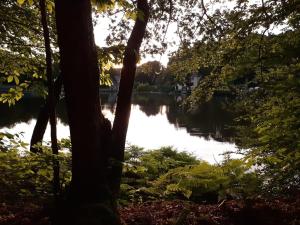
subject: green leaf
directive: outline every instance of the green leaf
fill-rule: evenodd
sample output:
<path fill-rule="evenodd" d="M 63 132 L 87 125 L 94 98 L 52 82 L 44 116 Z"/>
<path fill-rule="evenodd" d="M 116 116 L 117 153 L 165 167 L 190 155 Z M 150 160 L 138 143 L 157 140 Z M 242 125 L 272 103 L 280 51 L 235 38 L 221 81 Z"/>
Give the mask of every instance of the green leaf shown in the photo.
<path fill-rule="evenodd" d="M 14 74 L 17 76 L 19 76 L 20 75 L 18 71 L 16 70 L 14 70 Z"/>
<path fill-rule="evenodd" d="M 137 20 L 135 19 L 138 18 L 138 12 L 134 11 L 126 11 L 125 16 L 125 18 L 133 20 Z"/>
<path fill-rule="evenodd" d="M 24 0 L 17 0 L 18 4 L 21 5 L 26 1 Z"/>
<path fill-rule="evenodd" d="M 32 75 L 33 77 L 34 78 L 39 78 L 39 76 L 36 72 Z"/>
<path fill-rule="evenodd" d="M 17 76 L 14 76 L 15 83 L 18 85 L 19 85 L 19 80 Z"/>
<path fill-rule="evenodd" d="M 51 15 L 53 11 L 53 5 L 50 1 L 47 5 L 47 6 L 48 11 Z"/>
<path fill-rule="evenodd" d="M 8 76 L 7 80 L 9 83 L 13 81 L 14 77 L 15 76 Z"/>

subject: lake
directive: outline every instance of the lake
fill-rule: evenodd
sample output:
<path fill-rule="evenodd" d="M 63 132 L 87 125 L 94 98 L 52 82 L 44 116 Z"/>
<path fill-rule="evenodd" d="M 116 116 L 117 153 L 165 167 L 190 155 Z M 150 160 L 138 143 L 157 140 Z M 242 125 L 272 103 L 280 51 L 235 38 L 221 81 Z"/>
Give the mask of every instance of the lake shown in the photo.
<path fill-rule="evenodd" d="M 127 144 L 140 146 L 146 149 L 156 149 L 165 146 L 172 146 L 179 151 L 186 151 L 192 153 L 198 157 L 211 163 L 219 162 L 222 158 L 222 152 L 236 150 L 236 146 L 233 142 L 231 138 L 233 134 L 229 128 L 233 122 L 233 114 L 223 108 L 222 99 L 216 98 L 202 106 L 197 112 L 187 113 L 180 106 L 180 101 L 181 97 L 158 94 L 134 94 L 132 101 L 131 114 L 127 137 Z M 13 107 L 1 104 L 0 107 L 0 131 L 6 131 L 13 133 L 24 132 L 23 136 L 24 140 L 29 143 L 39 110 L 43 100 L 36 98 L 25 98 Z M 64 138 L 69 137 L 69 132 L 65 107 L 64 102 L 60 102 L 57 108 L 58 124 L 57 128 L 58 132 L 58 138 Z M 115 108 L 116 94 L 101 94 L 102 112 L 109 120 L 113 121 Z M 50 140 L 49 126 L 45 136 L 45 141 Z"/>

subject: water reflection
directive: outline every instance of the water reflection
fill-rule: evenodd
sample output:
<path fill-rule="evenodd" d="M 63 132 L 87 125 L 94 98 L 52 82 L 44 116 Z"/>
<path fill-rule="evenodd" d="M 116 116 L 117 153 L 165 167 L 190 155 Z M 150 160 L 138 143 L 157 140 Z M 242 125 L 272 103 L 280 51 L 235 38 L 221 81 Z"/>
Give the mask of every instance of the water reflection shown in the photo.
<path fill-rule="evenodd" d="M 233 131 L 229 128 L 233 126 L 233 120 L 234 116 L 231 111 L 227 110 L 224 105 L 224 99 L 218 98 L 214 98 L 209 102 L 204 104 L 196 111 L 188 113 L 180 107 L 180 102 L 176 102 L 177 96 L 172 96 L 155 94 L 149 95 L 134 95 L 132 100 L 133 104 L 140 106 L 140 110 L 144 112 L 148 116 L 153 116 L 162 112 L 162 107 L 166 105 L 166 110 L 167 120 L 177 128 L 186 128 L 191 135 L 200 136 L 209 139 L 214 139 L 223 142 L 232 142 Z M 115 98 L 110 98 L 110 101 L 105 101 L 105 107 L 109 107 L 111 112 L 114 112 L 114 108 L 116 99 L 116 95 Z"/>
<path fill-rule="evenodd" d="M 235 144 L 228 142 L 233 134 L 226 127 L 231 125 L 233 116 L 222 107 L 221 101 L 216 99 L 202 106 L 197 112 L 189 113 L 184 112 L 178 105 L 174 96 L 156 95 L 134 95 L 131 116 L 128 131 L 127 142 L 131 144 L 138 145 L 150 149 L 158 148 L 164 146 L 173 146 L 179 150 L 183 150 L 194 153 L 200 158 L 204 159 L 210 162 L 214 162 L 221 159 L 220 153 L 228 150 L 231 151 L 235 149 Z M 15 106 L 10 108 L 0 104 L 0 129 L 15 132 L 25 131 L 24 136 L 24 140 L 29 141 L 42 100 L 37 99 L 25 99 Z M 67 118 L 64 104 L 62 101 L 58 106 L 57 110 L 58 120 L 58 135 L 60 138 L 69 136 L 69 131 L 67 125 Z M 113 122 L 115 107 L 116 95 L 105 95 L 101 98 L 103 114 Z M 50 140 L 49 129 L 46 132 L 45 140 Z"/>
<path fill-rule="evenodd" d="M 5 104 L 0 104 L 0 129 L 3 128 L 12 127 L 22 122 L 27 123 L 33 119 L 36 119 L 40 110 L 40 108 L 43 104 L 44 100 L 37 98 L 25 98 L 16 104 L 16 105 L 9 107 Z M 57 115 L 59 119 L 63 124 L 67 124 L 67 114 L 65 108 L 64 102 L 63 101 L 58 104 L 56 109 Z"/>

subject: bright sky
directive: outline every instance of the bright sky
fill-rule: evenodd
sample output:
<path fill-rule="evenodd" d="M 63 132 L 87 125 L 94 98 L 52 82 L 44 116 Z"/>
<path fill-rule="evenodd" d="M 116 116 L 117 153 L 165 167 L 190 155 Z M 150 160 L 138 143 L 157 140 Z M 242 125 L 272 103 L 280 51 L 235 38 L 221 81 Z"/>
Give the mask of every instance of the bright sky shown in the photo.
<path fill-rule="evenodd" d="M 166 66 L 169 60 L 168 54 L 177 50 L 178 48 L 179 42 L 179 39 L 176 33 L 177 24 L 175 23 L 169 25 L 168 31 L 166 35 L 166 40 L 169 41 L 175 41 L 178 45 L 174 46 L 168 48 L 167 52 L 161 55 L 156 55 L 154 56 L 148 55 L 144 58 L 142 58 L 141 63 L 142 64 L 148 61 L 152 61 L 156 60 L 161 62 L 163 64 L 162 65 Z M 100 18 L 97 24 L 94 28 L 95 41 L 98 46 L 101 47 L 105 47 L 107 46 L 105 40 L 106 38 L 109 34 L 109 20 L 104 18 Z M 143 41 L 142 45 L 147 45 L 147 41 Z"/>
<path fill-rule="evenodd" d="M 168 43 L 175 42 L 175 45 L 171 46 L 169 45 L 166 52 L 164 54 L 160 55 L 150 56 L 152 55 L 146 55 L 146 57 L 142 58 L 141 63 L 142 64 L 148 61 L 151 61 L 155 60 L 160 61 L 162 65 L 167 66 L 167 64 L 169 60 L 169 54 L 176 51 L 178 48 L 180 43 L 180 39 L 176 33 L 177 29 L 177 23 L 175 22 L 169 24 L 167 32 L 165 37 L 165 41 Z M 96 44 L 100 47 L 105 47 L 107 46 L 105 40 L 109 33 L 109 19 L 100 17 L 99 16 L 97 24 L 94 28 L 95 40 Z M 226 4 L 223 3 L 215 4 L 209 7 L 207 7 L 208 12 L 212 12 L 216 9 L 219 9 L 223 7 L 233 7 L 234 3 L 232 2 L 226 2 Z M 147 45 L 147 41 L 143 41 L 142 45 Z M 208 3 L 210 1 L 208 0 L 204 0 L 204 4 Z"/>
<path fill-rule="evenodd" d="M 150 56 L 152 55 L 146 55 L 146 57 L 141 59 L 141 64 L 150 61 L 156 60 L 161 62 L 165 67 L 169 60 L 169 54 L 177 50 L 179 46 L 180 40 L 176 33 L 177 29 L 177 23 L 171 23 L 168 28 L 167 34 L 166 35 L 166 39 L 167 43 L 173 42 L 177 43 L 173 46 L 168 46 L 167 50 L 164 54 L 160 55 Z M 103 47 L 107 46 L 105 40 L 109 33 L 109 20 L 106 18 L 102 18 L 100 17 L 97 24 L 94 29 L 95 37 L 95 41 L 98 46 Z M 226 0 L 221 2 L 208 5 L 206 4 L 212 3 L 208 0 L 204 0 L 204 4 L 206 5 L 206 9 L 209 14 L 213 13 L 217 9 L 233 9 L 237 1 L 230 1 Z M 268 32 L 271 33 L 279 33 L 286 28 L 284 25 L 279 26 L 271 26 Z M 259 5 L 261 4 L 261 0 L 250 0 L 250 3 Z M 142 45 L 148 45 L 145 40 Z M 128 31 L 129 34 L 132 31 Z"/>

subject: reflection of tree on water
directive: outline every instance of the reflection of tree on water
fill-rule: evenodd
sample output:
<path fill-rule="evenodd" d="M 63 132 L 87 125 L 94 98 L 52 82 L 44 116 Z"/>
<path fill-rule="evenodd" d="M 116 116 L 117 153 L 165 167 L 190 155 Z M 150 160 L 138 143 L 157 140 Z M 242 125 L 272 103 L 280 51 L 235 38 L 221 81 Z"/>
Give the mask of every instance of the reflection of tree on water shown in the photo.
<path fill-rule="evenodd" d="M 13 106 L 10 107 L 6 104 L 0 104 L 0 128 L 11 127 L 18 123 L 24 122 L 26 123 L 33 119 L 37 119 L 36 118 L 39 112 L 44 103 L 44 100 L 40 98 L 23 98 L 22 100 Z M 160 95 L 154 94 L 156 95 L 133 95 L 133 104 L 140 105 L 141 110 L 148 115 L 155 115 L 159 113 L 162 105 L 169 105 L 172 98 L 170 96 Z M 111 93 L 107 94 L 101 94 L 101 99 L 102 107 L 109 110 L 113 113 L 115 112 L 115 105 L 117 97 L 117 93 Z M 68 124 L 67 115 L 65 108 L 65 103 L 62 99 L 57 106 L 56 109 L 58 119 L 64 124 Z"/>
<path fill-rule="evenodd" d="M 173 96 L 164 95 L 160 94 L 148 94 L 146 95 L 134 94 L 132 98 L 132 104 L 134 105 L 138 105 L 140 106 L 140 110 L 144 112 L 147 116 L 156 115 L 161 112 L 162 108 L 162 106 L 166 105 L 167 106 L 171 104 L 173 100 Z M 115 94 L 103 94 L 102 93 L 101 98 L 102 107 L 111 111 L 111 113 L 114 113 L 115 109 L 115 105 L 117 97 L 117 95 Z"/>
<path fill-rule="evenodd" d="M 202 105 L 197 111 L 188 113 L 178 106 L 179 103 L 176 103 L 176 101 L 169 105 L 169 110 L 167 114 L 168 119 L 170 123 L 174 124 L 178 127 L 185 127 L 190 134 L 207 138 L 207 139 L 212 138 L 219 141 L 230 141 L 233 136 L 233 132 L 228 128 L 233 126 L 233 121 L 234 115 L 230 112 L 225 110 L 221 98 L 216 98 Z"/>
<path fill-rule="evenodd" d="M 185 127 L 189 133 L 193 135 L 205 137 L 207 139 L 212 138 L 219 141 L 231 141 L 233 135 L 233 131 L 228 128 L 233 126 L 233 121 L 234 115 L 230 112 L 224 109 L 223 103 L 222 103 L 224 99 L 219 98 L 215 98 L 209 102 L 202 105 L 196 112 L 188 113 L 179 106 L 181 104 L 177 100 L 179 96 L 153 95 L 135 95 L 133 99 L 133 104 L 140 105 L 140 108 L 147 116 L 154 115 L 161 113 L 162 107 L 163 105 L 167 106 L 167 112 L 166 112 L 169 122 L 173 124 L 177 127 Z"/>
<path fill-rule="evenodd" d="M 41 107 L 44 103 L 44 100 L 39 98 L 23 98 L 22 100 L 15 105 L 10 107 L 6 104 L 0 104 L 0 128 L 11 127 L 15 125 L 16 124 L 23 122 L 28 123 L 31 119 L 36 119 Z M 57 105 L 56 112 L 57 112 L 57 116 L 63 124 L 67 124 L 67 116 L 64 104 L 64 101 L 62 101 Z"/>
<path fill-rule="evenodd" d="M 102 93 L 101 96 L 101 105 L 103 111 L 104 109 L 108 110 L 113 114 L 115 111 L 116 107 L 117 93 L 113 92 L 114 93 Z"/>
<path fill-rule="evenodd" d="M 233 125 L 233 115 L 222 107 L 222 101 L 219 99 L 215 99 L 201 106 L 197 112 L 189 113 L 185 112 L 182 108 L 180 108 L 175 96 L 171 96 L 155 94 L 151 94 L 145 95 L 135 94 L 131 102 L 135 105 L 139 105 L 140 110 L 144 112 L 147 116 L 156 115 L 162 113 L 163 106 L 166 106 L 166 112 L 168 121 L 178 127 L 185 127 L 190 134 L 204 137 L 208 139 L 211 137 L 216 140 L 221 141 L 229 141 L 233 134 L 227 127 Z M 36 118 L 43 103 L 43 99 L 33 98 L 25 98 L 20 102 L 12 107 L 2 104 L 0 104 L 0 128 L 9 127 L 21 122 L 28 122 L 32 119 Z M 101 94 L 101 101 L 103 109 L 110 110 L 113 114 L 115 110 L 115 104 L 117 96 L 116 94 Z M 57 105 L 57 114 L 58 118 L 62 123 L 67 124 L 67 116 L 63 100 Z"/>
<path fill-rule="evenodd" d="M 31 99 L 27 99 L 25 98 L 19 102 L 14 106 L 9 107 L 7 104 L 0 104 L 0 128 L 9 127 L 21 122 L 27 122 L 36 117 L 39 111 L 39 105 L 43 104 L 42 103 L 42 100 L 35 98 Z"/>
<path fill-rule="evenodd" d="M 139 105 L 141 110 L 148 116 L 155 115 L 162 112 L 162 106 L 169 106 L 173 101 L 173 100 L 172 96 L 156 94 L 153 94 L 148 96 L 138 95 L 134 95 L 133 100 L 133 104 L 135 104 Z"/>

